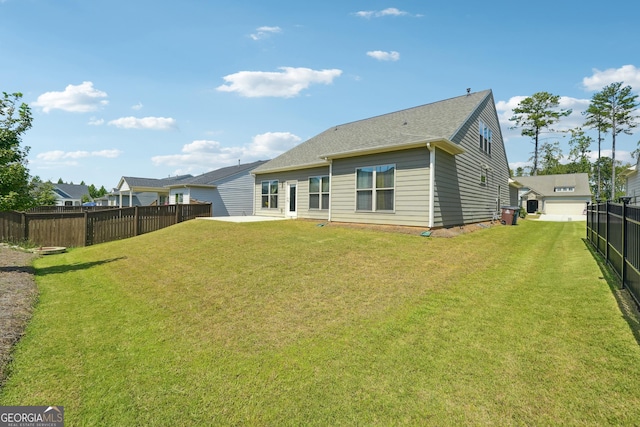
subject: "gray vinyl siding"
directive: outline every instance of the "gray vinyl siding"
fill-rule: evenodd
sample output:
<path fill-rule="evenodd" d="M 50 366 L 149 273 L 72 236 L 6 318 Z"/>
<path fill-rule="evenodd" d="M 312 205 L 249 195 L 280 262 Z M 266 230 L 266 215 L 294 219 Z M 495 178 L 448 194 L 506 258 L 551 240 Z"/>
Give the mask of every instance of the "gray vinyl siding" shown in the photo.
<path fill-rule="evenodd" d="M 247 172 L 243 174 L 235 176 L 222 180 L 216 182 L 217 188 L 213 195 L 213 216 L 239 216 L 252 215 L 253 207 L 253 176 Z"/>
<path fill-rule="evenodd" d="M 184 192 L 185 196 L 188 194 L 190 203 L 203 202 L 210 202 L 212 198 L 213 193 L 215 190 L 211 188 L 195 187 L 183 188 L 185 189 L 177 188 L 175 190 L 176 193 Z"/>
<path fill-rule="evenodd" d="M 307 219 L 327 220 L 329 215 L 329 210 L 321 210 L 309 209 L 309 178 L 317 176 L 329 176 L 329 166 L 276 173 L 262 174 L 255 175 L 255 194 L 254 203 L 256 215 L 264 216 L 285 217 L 285 203 L 286 181 L 297 181 L 297 217 Z M 262 208 L 261 203 L 261 183 L 268 180 L 278 180 L 278 209 L 272 209 Z"/>
<path fill-rule="evenodd" d="M 509 191 L 509 195 L 510 199 L 509 200 L 509 205 L 512 206 L 519 206 L 520 204 L 519 192 L 517 187 L 511 187 L 510 185 Z"/>
<path fill-rule="evenodd" d="M 341 222 L 353 222 L 379 224 L 388 224 L 412 226 L 428 226 L 429 192 L 429 153 L 426 147 L 421 148 L 377 154 L 345 159 L 337 159 L 333 161 L 333 181 L 331 185 L 331 205 L 332 209 L 331 220 Z M 394 164 L 396 168 L 394 212 L 364 212 L 356 211 L 356 168 L 371 166 L 387 165 Z"/>
<path fill-rule="evenodd" d="M 440 150 L 436 150 L 435 169 L 435 194 L 434 227 L 445 227 L 491 220 L 494 213 L 499 211 L 499 205 L 507 206 L 510 202 L 508 164 L 493 98 L 489 95 L 451 140 L 466 150 L 463 154 L 452 156 Z M 479 146 L 479 123 L 481 119 L 492 131 L 493 140 L 491 154 L 485 153 Z M 481 183 L 481 170 L 484 164 L 490 168 L 486 172 L 487 179 L 485 183 Z"/>
<path fill-rule="evenodd" d="M 640 172 L 636 172 L 627 178 L 627 182 L 626 195 L 631 197 L 630 203 L 636 205 L 640 205 Z"/>

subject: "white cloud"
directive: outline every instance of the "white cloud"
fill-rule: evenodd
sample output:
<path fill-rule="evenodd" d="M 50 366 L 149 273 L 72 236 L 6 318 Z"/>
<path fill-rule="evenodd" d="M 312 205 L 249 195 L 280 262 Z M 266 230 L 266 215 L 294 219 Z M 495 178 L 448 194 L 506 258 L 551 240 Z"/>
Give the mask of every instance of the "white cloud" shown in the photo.
<path fill-rule="evenodd" d="M 293 147 L 301 141 L 300 137 L 288 132 L 268 132 L 253 137 L 252 142 L 240 147 L 224 147 L 219 141 L 205 140 L 197 140 L 183 146 L 180 154 L 157 156 L 152 157 L 152 162 L 157 166 L 165 165 L 177 168 L 174 172 L 179 173 L 198 173 L 236 164 L 239 159 L 244 163 L 248 163 L 259 160 L 266 160 L 272 158 Z"/>
<path fill-rule="evenodd" d="M 48 92 L 41 94 L 33 104 L 34 106 L 42 108 L 45 113 L 49 113 L 51 110 L 58 109 L 70 112 L 88 112 L 95 111 L 108 104 L 107 97 L 107 93 L 94 88 L 92 82 L 86 81 L 79 85 L 68 85 L 63 92 Z"/>
<path fill-rule="evenodd" d="M 138 118 L 129 116 L 131 117 L 125 117 L 110 121 L 107 123 L 110 125 L 125 129 L 138 129 L 165 130 L 172 130 L 177 128 L 177 123 L 175 119 L 162 117 L 150 117 Z"/>
<path fill-rule="evenodd" d="M 218 87 L 217 90 L 224 92 L 236 92 L 245 97 L 282 97 L 287 98 L 297 96 L 302 90 L 306 89 L 312 84 L 331 84 L 335 78 L 341 75 L 343 71 L 336 69 L 314 70 L 307 68 L 279 67 L 280 72 L 242 71 L 222 77 L 227 84 Z"/>
<path fill-rule="evenodd" d="M 88 125 L 95 126 L 100 126 L 104 124 L 104 119 L 98 119 L 94 117 L 93 117 L 89 119 Z"/>
<path fill-rule="evenodd" d="M 143 108 L 143 104 L 140 102 L 137 103 L 130 108 L 136 111 L 138 111 L 142 109 Z"/>
<path fill-rule="evenodd" d="M 583 78 L 583 85 L 586 91 L 597 91 L 609 84 L 622 81 L 625 86 L 629 85 L 637 91 L 640 90 L 640 69 L 635 67 L 634 65 L 625 65 L 616 69 L 612 68 L 602 71 L 597 69 L 593 69 L 593 76 Z"/>
<path fill-rule="evenodd" d="M 526 168 L 528 168 L 532 166 L 532 164 L 528 162 L 510 162 L 508 167 L 514 171 L 515 171 L 520 167 L 524 168 L 526 171 Z"/>
<path fill-rule="evenodd" d="M 255 157 L 256 156 L 263 159 L 274 157 L 292 148 L 300 142 L 301 138 L 289 132 L 268 132 L 254 136 L 252 143 L 244 149 L 248 154 Z"/>
<path fill-rule="evenodd" d="M 376 50 L 378 51 L 370 51 L 366 53 L 369 56 L 380 61 L 397 61 L 400 59 L 400 55 L 397 51 L 385 52 L 387 51 L 382 51 Z"/>
<path fill-rule="evenodd" d="M 90 151 L 81 151 L 66 152 L 61 150 L 57 150 L 40 153 L 36 156 L 36 163 L 58 164 L 71 165 L 77 165 L 80 159 L 93 158 L 118 158 L 122 153 L 122 151 L 115 149 L 110 150 Z"/>
<path fill-rule="evenodd" d="M 360 17 L 367 18 L 377 17 L 392 16 L 400 16 L 409 15 L 408 12 L 402 11 L 396 8 L 388 8 L 383 10 L 377 11 L 360 11 L 355 13 L 355 15 Z"/>
<path fill-rule="evenodd" d="M 255 33 L 251 34 L 250 35 L 249 37 L 256 41 L 264 38 L 268 37 L 273 34 L 277 34 L 282 32 L 281 28 L 277 26 L 273 27 L 269 26 L 264 26 L 257 28 Z"/>

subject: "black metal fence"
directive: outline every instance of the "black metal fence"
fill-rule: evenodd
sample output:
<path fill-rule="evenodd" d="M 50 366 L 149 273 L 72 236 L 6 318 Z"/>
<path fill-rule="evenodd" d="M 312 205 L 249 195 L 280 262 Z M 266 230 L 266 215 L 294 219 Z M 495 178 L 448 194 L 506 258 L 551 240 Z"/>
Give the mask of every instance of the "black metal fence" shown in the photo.
<path fill-rule="evenodd" d="M 163 228 L 198 217 L 207 217 L 212 215 L 212 203 L 205 204 L 186 204 L 155 206 L 142 206 L 112 209 L 73 210 L 42 212 L 0 212 L 0 241 L 20 242 L 28 241 L 39 246 L 64 246 L 69 247 L 86 246 L 136 236 Z"/>
<path fill-rule="evenodd" d="M 632 206 L 626 203 L 617 203 L 605 202 L 596 204 L 590 204 L 587 208 L 587 239 L 591 244 L 605 259 L 620 279 L 622 288 L 627 288 L 634 299 L 640 306 L 640 206 Z"/>

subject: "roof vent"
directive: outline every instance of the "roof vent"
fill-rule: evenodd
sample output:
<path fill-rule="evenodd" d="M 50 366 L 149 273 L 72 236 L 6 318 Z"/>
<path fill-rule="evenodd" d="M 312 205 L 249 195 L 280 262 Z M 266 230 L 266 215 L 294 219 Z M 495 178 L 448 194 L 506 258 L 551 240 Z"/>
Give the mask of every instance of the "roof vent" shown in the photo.
<path fill-rule="evenodd" d="M 471 90 L 471 88 L 467 88 L 466 91 L 467 91 L 467 95 L 469 95 Z"/>

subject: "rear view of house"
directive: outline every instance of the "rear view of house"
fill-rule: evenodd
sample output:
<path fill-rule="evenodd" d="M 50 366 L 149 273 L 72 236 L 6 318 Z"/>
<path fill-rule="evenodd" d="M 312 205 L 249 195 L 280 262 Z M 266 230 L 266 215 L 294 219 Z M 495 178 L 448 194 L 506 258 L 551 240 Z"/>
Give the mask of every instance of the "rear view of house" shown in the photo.
<path fill-rule="evenodd" d="M 255 169 L 255 214 L 334 221 L 431 227 L 444 227 L 491 220 L 502 204 L 509 204 L 509 170 L 492 92 L 488 90 L 332 127 Z"/>

